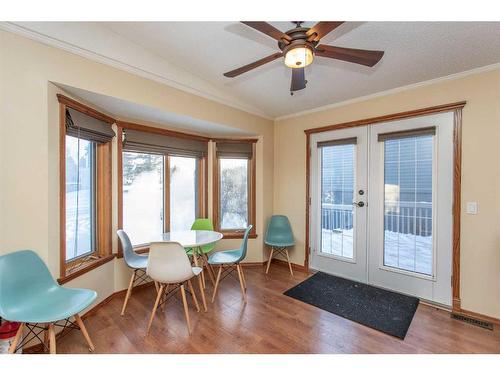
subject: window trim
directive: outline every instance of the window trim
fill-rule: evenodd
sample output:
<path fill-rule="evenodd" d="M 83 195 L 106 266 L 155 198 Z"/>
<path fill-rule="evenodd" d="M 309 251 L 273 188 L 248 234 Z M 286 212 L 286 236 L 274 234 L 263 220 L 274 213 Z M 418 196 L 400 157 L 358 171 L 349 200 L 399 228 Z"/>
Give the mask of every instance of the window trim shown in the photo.
<path fill-rule="evenodd" d="M 249 235 L 250 238 L 257 238 L 256 227 L 256 143 L 259 139 L 212 139 L 212 140 L 216 146 L 217 142 L 244 143 L 252 143 L 252 158 L 248 160 L 248 216 L 249 224 L 253 225 Z M 216 152 L 213 152 L 213 198 L 212 213 L 214 228 L 217 231 L 223 234 L 225 239 L 241 239 L 244 235 L 244 229 L 234 230 L 224 230 L 220 228 L 219 217 L 220 219 L 220 166 L 219 159 Z"/>
<path fill-rule="evenodd" d="M 96 186 L 95 197 L 96 201 L 95 214 L 95 223 L 96 249 L 92 252 L 96 254 L 98 258 L 86 261 L 81 267 L 68 273 L 70 266 L 72 262 L 66 262 L 66 109 L 71 108 L 87 115 L 106 122 L 111 126 L 115 121 L 114 119 L 63 95 L 57 94 L 59 105 L 59 171 L 60 235 L 60 266 L 58 283 L 63 284 L 79 276 L 112 260 L 115 256 L 112 252 L 112 155 L 112 142 L 95 145 L 95 182 Z"/>
<path fill-rule="evenodd" d="M 170 130 L 136 123 L 121 121 L 117 121 L 117 161 L 118 179 L 117 183 L 118 205 L 118 229 L 123 229 L 123 146 L 122 142 L 123 138 L 123 130 L 130 129 L 156 134 L 172 136 L 180 138 L 199 140 L 209 142 L 210 138 L 198 135 Z M 197 173 L 198 171 L 197 181 L 201 182 L 198 186 L 199 217 L 208 217 L 208 159 L 206 154 L 202 157 L 197 159 Z M 170 179 L 168 178 L 170 171 L 170 156 L 166 155 L 164 162 L 164 202 L 170 202 Z M 170 204 L 166 204 L 164 208 L 165 222 L 164 229 L 167 233 L 170 229 Z M 147 252 L 150 246 L 144 245 L 135 245 L 134 250 L 139 253 Z M 118 241 L 118 249 L 117 258 L 123 257 L 123 249 Z"/>

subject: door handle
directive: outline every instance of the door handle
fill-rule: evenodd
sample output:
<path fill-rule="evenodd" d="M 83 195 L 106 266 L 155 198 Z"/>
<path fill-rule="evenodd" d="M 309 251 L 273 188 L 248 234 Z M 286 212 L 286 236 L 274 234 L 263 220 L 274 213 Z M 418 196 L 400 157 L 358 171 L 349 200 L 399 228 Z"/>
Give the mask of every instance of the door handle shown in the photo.
<path fill-rule="evenodd" d="M 353 202 L 353 206 L 362 207 L 366 206 L 364 205 L 366 204 L 362 201 L 358 202 Z"/>

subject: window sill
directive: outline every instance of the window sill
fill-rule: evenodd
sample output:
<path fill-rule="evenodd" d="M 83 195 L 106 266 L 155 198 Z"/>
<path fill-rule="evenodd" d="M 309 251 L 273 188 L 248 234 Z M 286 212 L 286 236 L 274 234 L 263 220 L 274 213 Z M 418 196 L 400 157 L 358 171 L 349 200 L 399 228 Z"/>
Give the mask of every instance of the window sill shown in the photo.
<path fill-rule="evenodd" d="M 134 246 L 133 249 L 135 253 L 141 254 L 148 253 L 149 251 L 149 246 Z M 116 257 L 118 258 L 123 258 L 123 252 L 120 247 L 118 254 L 117 252 Z"/>
<path fill-rule="evenodd" d="M 223 236 L 222 240 L 227 239 L 243 239 L 244 235 L 244 233 L 243 231 L 231 232 L 225 232 L 221 231 L 221 232 L 223 235 Z M 255 233 L 250 233 L 249 236 L 250 239 L 254 239 L 258 237 L 259 236 Z"/>
<path fill-rule="evenodd" d="M 116 254 L 112 254 L 102 258 L 97 259 L 88 263 L 88 264 L 81 268 L 63 277 L 57 278 L 58 283 L 62 285 L 96 268 L 106 263 L 107 263 L 115 258 Z"/>

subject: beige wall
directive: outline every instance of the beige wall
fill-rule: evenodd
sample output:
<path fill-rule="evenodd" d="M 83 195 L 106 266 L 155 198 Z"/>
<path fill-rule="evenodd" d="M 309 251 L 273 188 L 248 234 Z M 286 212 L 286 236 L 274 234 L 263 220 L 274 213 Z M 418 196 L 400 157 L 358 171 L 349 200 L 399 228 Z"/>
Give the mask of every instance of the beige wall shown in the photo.
<path fill-rule="evenodd" d="M 360 102 L 312 113 L 275 122 L 274 211 L 289 216 L 297 241 L 292 257 L 294 263 L 304 264 L 305 218 L 305 157 L 306 153 L 304 129 L 328 125 L 465 100 L 467 104 L 463 111 L 462 213 L 461 234 L 461 290 L 462 308 L 494 317 L 500 318 L 500 116 L 500 69 L 434 84 Z M 468 215 L 464 213 L 466 201 L 477 201 L 479 205 L 479 215 Z"/>
<path fill-rule="evenodd" d="M 266 219 L 272 214 L 273 196 L 273 161 L 274 133 L 272 121 L 125 72 L 4 31 L 0 31 L 0 126 L 0 254 L 22 249 L 35 249 L 47 263 L 54 276 L 59 276 L 59 185 L 58 106 L 55 94 L 60 90 L 50 82 L 56 82 L 207 121 L 245 130 L 258 135 L 257 158 L 257 200 L 256 213 L 258 238 L 250 241 L 247 261 L 262 261 L 264 252 L 262 241 Z M 101 300 L 109 295 L 111 291 L 125 288 L 128 271 L 122 265 L 123 260 L 115 260 L 116 264 L 110 263 L 70 282 L 70 286 L 95 287 Z M 221 241 L 220 248 L 237 245 L 238 241 Z M 113 222 L 116 229 L 116 193 L 113 204 Z M 113 178 L 114 191 L 116 191 L 116 167 Z"/>
<path fill-rule="evenodd" d="M 220 124 L 247 130 L 259 135 L 257 151 L 257 230 L 259 237 L 250 241 L 248 261 L 262 261 L 266 253 L 262 244 L 267 219 L 273 212 L 289 215 L 298 242 L 291 255 L 294 263 L 303 264 L 305 229 L 305 140 L 304 129 L 463 100 L 468 102 L 463 113 L 463 169 L 462 202 L 479 201 L 479 214 L 475 216 L 462 214 L 462 254 L 461 295 L 463 308 L 500 318 L 500 200 L 498 192 L 500 187 L 500 167 L 498 145 L 500 138 L 500 70 L 493 71 L 435 84 L 301 116 L 273 122 L 80 57 L 0 30 L 0 254 L 27 248 L 35 249 L 47 261 L 52 272 L 57 276 L 59 259 L 58 164 L 58 143 L 56 88 L 49 82 L 56 82 Z M 125 288 L 128 273 L 120 259 L 71 282 L 71 286 L 96 287 L 102 300 L 111 291 Z M 234 247 L 239 241 L 226 240 L 218 248 Z M 116 228 L 116 201 L 113 202 L 113 218 Z M 116 188 L 116 173 L 113 181 Z"/>

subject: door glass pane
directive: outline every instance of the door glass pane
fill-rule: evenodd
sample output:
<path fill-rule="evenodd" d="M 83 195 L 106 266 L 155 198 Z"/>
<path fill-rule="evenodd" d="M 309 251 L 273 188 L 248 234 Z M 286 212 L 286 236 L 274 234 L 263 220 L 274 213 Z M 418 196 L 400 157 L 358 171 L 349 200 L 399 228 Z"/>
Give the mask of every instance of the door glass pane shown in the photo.
<path fill-rule="evenodd" d="M 95 250 L 95 143 L 70 136 L 66 136 L 66 226 L 66 262 L 91 253 Z"/>
<path fill-rule="evenodd" d="M 321 252 L 345 258 L 354 259 L 354 246 L 353 242 L 354 234 L 354 211 L 353 207 L 355 183 L 355 151 L 356 147 L 354 144 L 336 145 L 321 148 Z"/>
<path fill-rule="evenodd" d="M 432 213 L 432 195 L 433 135 L 427 135 L 399 139 L 385 140 L 384 145 L 384 265 L 432 276 L 433 270 Z"/>
<path fill-rule="evenodd" d="M 164 190 L 163 186 L 164 166 L 164 159 L 162 155 L 158 155 L 143 153 L 127 152 L 123 152 L 123 228 L 129 236 L 133 245 L 146 244 L 157 238 L 163 232 L 164 226 Z"/>
<path fill-rule="evenodd" d="M 248 226 L 248 159 L 219 159 L 220 175 L 220 225 L 221 229 L 242 229 Z"/>
<path fill-rule="evenodd" d="M 197 159 L 188 157 L 171 157 L 170 159 L 170 230 L 189 230 L 191 227 L 196 217 L 197 208 L 198 204 L 197 199 Z"/>

